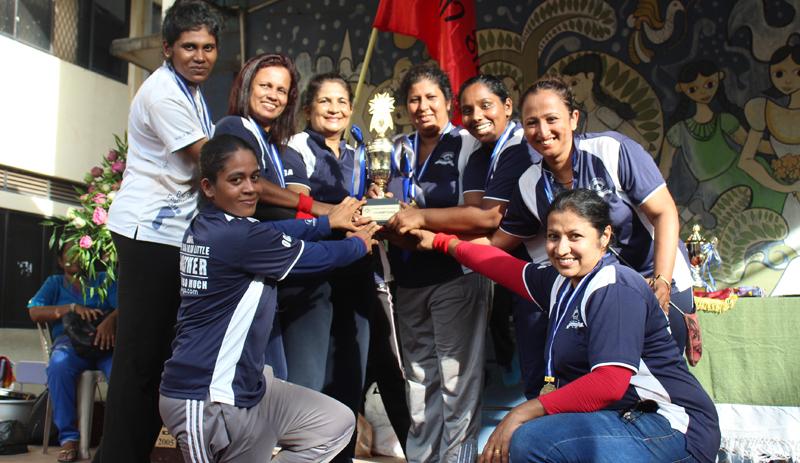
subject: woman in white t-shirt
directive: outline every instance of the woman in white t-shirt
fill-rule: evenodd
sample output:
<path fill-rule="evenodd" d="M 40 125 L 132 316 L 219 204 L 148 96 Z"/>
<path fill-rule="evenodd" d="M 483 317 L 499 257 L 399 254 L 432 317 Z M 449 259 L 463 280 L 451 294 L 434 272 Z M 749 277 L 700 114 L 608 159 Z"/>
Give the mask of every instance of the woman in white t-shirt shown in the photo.
<path fill-rule="evenodd" d="M 118 331 L 104 423 L 103 440 L 95 462 L 147 462 L 161 425 L 158 409 L 158 388 L 164 361 L 169 357 L 180 299 L 179 251 L 185 230 L 196 211 L 197 190 L 193 185 L 193 171 L 202 146 L 212 135 L 214 126 L 199 86 L 207 80 L 217 59 L 217 39 L 223 20 L 210 5 L 201 0 L 179 1 L 167 11 L 162 28 L 165 62 L 143 84 L 132 101 L 128 129 L 128 162 L 121 187 L 111 207 L 108 224 L 119 256 Z"/>

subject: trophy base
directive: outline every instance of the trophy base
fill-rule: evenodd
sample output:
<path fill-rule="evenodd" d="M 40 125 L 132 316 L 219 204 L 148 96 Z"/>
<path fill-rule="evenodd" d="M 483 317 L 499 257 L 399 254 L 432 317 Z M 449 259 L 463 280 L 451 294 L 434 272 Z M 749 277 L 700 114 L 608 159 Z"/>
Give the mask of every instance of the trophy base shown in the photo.
<path fill-rule="evenodd" d="M 400 210 L 400 204 L 396 199 L 388 198 L 372 198 L 367 200 L 367 203 L 362 208 L 361 215 L 364 217 L 369 217 L 379 225 L 383 225 L 396 213 Z"/>

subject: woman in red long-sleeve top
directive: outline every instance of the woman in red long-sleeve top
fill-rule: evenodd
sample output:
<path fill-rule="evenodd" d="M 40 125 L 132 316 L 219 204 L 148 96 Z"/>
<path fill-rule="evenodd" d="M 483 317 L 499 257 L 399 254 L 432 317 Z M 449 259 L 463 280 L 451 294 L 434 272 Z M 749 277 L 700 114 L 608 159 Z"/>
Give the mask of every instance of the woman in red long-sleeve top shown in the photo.
<path fill-rule="evenodd" d="M 549 324 L 545 350 L 546 376 L 540 395 L 517 406 L 501 421 L 486 443 L 481 456 L 481 463 L 596 461 L 634 462 L 649 461 L 714 461 L 720 442 L 718 418 L 712 401 L 689 371 L 668 331 L 668 322 L 653 292 L 638 272 L 622 265 L 607 251 L 612 234 L 608 205 L 592 190 L 576 189 L 557 195 L 547 214 L 546 249 L 551 266 L 533 264 L 515 258 L 496 248 L 459 241 L 453 236 L 420 230 L 411 232 L 420 239 L 419 248 L 449 253 L 464 265 L 489 277 L 549 311 Z"/>

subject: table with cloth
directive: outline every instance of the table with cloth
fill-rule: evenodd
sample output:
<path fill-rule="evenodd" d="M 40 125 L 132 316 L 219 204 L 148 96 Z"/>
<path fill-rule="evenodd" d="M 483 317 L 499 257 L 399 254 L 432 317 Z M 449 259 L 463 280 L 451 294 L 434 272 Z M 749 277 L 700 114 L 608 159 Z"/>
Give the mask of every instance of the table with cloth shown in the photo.
<path fill-rule="evenodd" d="M 800 297 L 778 297 L 774 298 L 741 298 L 729 302 L 722 312 L 710 312 L 721 307 L 698 299 L 698 315 L 703 335 L 703 355 L 699 365 L 690 369 L 705 388 L 717 406 L 722 434 L 722 448 L 732 453 L 751 458 L 756 461 L 764 459 L 800 459 Z"/>

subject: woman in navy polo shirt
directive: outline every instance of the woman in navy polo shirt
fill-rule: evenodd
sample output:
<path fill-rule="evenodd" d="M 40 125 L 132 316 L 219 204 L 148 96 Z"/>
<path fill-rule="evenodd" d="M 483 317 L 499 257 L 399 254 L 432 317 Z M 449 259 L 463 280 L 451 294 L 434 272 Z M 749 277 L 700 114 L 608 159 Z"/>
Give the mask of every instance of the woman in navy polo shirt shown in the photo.
<path fill-rule="evenodd" d="M 282 284 L 280 289 L 281 321 L 290 381 L 325 393 L 345 403 L 357 414 L 363 400 L 363 391 L 370 338 L 370 323 L 372 308 L 376 300 L 373 261 L 369 256 L 350 265 L 316 279 L 296 278 Z M 345 143 L 344 135 L 349 125 L 352 111 L 352 96 L 349 84 L 336 73 L 314 75 L 303 94 L 302 110 L 307 122 L 306 129 L 292 137 L 288 144 L 302 159 L 309 187 L 300 191 L 326 203 L 336 204 L 349 197 L 363 198 L 366 180 L 366 168 L 363 144 L 357 150 Z M 348 461 L 353 457 L 355 440 L 335 460 Z"/>
<path fill-rule="evenodd" d="M 459 94 L 463 125 L 480 143 L 480 147 L 471 155 L 464 172 L 462 205 L 448 208 L 408 208 L 399 212 L 390 220 L 389 225 L 402 233 L 418 228 L 434 231 L 445 231 L 469 234 L 493 234 L 497 229 L 522 173 L 532 165 L 521 123 L 511 119 L 513 103 L 502 80 L 492 75 L 478 75 L 463 82 Z M 529 334 L 517 339 L 522 375 L 526 384 L 540 383 L 543 373 L 542 354 L 545 322 L 538 322 L 542 312 L 530 307 L 531 303 L 512 296 L 501 287 L 494 292 L 491 328 L 497 357 L 508 371 L 512 370 L 514 345 L 507 327 L 510 307 L 513 306 L 517 332 Z"/>
<path fill-rule="evenodd" d="M 559 77 L 547 77 L 533 84 L 522 97 L 522 120 L 527 141 L 537 159 L 522 176 L 497 233 L 493 236 L 492 244 L 507 250 L 514 248 L 524 241 L 535 262 L 544 261 L 543 216 L 553 199 L 559 192 L 574 188 L 588 188 L 594 190 L 609 204 L 620 260 L 647 277 L 663 311 L 669 316 L 672 333 L 680 349 L 685 349 L 687 333 L 682 314 L 677 310 L 671 309 L 670 301 L 685 313 L 694 313 L 689 266 L 685 248 L 679 238 L 679 218 L 675 204 L 653 159 L 638 143 L 616 132 L 575 134 L 579 115 L 570 87 Z"/>
<path fill-rule="evenodd" d="M 549 312 L 545 382 L 538 396 L 512 409 L 497 426 L 483 448 L 481 463 L 609 461 L 631 462 L 652 461 L 687 461 L 714 462 L 720 443 L 719 423 L 714 404 L 688 369 L 670 335 L 667 321 L 652 290 L 640 274 L 619 262 L 608 250 L 612 235 L 611 210 L 607 202 L 589 189 L 575 189 L 560 193 L 551 202 L 546 213 L 546 251 L 551 265 L 538 265 L 517 259 L 496 248 L 460 241 L 454 236 L 418 230 L 413 232 L 420 240 L 420 249 L 433 249 L 453 256 L 461 263 L 487 276 L 529 300 L 536 300 Z"/>
<path fill-rule="evenodd" d="M 283 54 L 265 54 L 255 56 L 246 62 L 233 83 L 229 97 L 228 116 L 221 119 L 215 127 L 215 134 L 232 134 L 248 142 L 256 153 L 262 172 L 260 202 L 256 215 L 260 219 L 284 219 L 293 217 L 308 218 L 325 214 L 329 211 L 330 205 L 315 201 L 309 196 L 298 193 L 309 186 L 300 157 L 287 146 L 288 140 L 294 132 L 294 116 L 297 102 L 299 76 L 291 59 Z"/>
<path fill-rule="evenodd" d="M 488 301 L 488 281 L 466 270 L 450 257 L 412 250 L 392 245 L 389 251 L 391 266 L 397 285 L 396 311 L 407 384 L 407 395 L 411 418 L 406 455 L 411 462 L 455 461 L 463 444 L 477 437 L 480 423 L 480 401 L 485 323 Z M 401 82 L 399 99 L 406 104 L 415 132 L 396 139 L 388 190 L 393 196 L 419 208 L 449 208 L 462 204 L 463 174 L 470 155 L 478 148 L 479 142 L 464 129 L 455 127 L 449 121 L 452 92 L 448 76 L 435 65 L 421 64 L 411 67 Z M 399 245 L 402 235 L 396 234 L 389 238 Z"/>
<path fill-rule="evenodd" d="M 277 282 L 292 274 L 317 274 L 350 264 L 370 252 L 376 224 L 372 223 L 345 240 L 315 242 L 331 234 L 331 229 L 349 225 L 352 215 L 362 202 L 348 197 L 336 212 L 320 219 L 261 222 L 253 218 L 258 200 L 260 168 L 252 151 L 244 141 L 231 135 L 217 135 L 203 146 L 200 161 L 200 182 L 204 203 L 184 235 L 180 255 L 181 281 L 181 303 L 171 357 L 165 364 L 161 382 L 159 407 L 164 423 L 177 440 L 186 461 L 254 462 L 265 461 L 279 443 L 278 461 L 329 461 L 349 442 L 354 426 L 354 416 L 345 406 L 318 392 L 273 378 L 270 369 L 264 370 L 264 354 L 275 316 Z"/>

